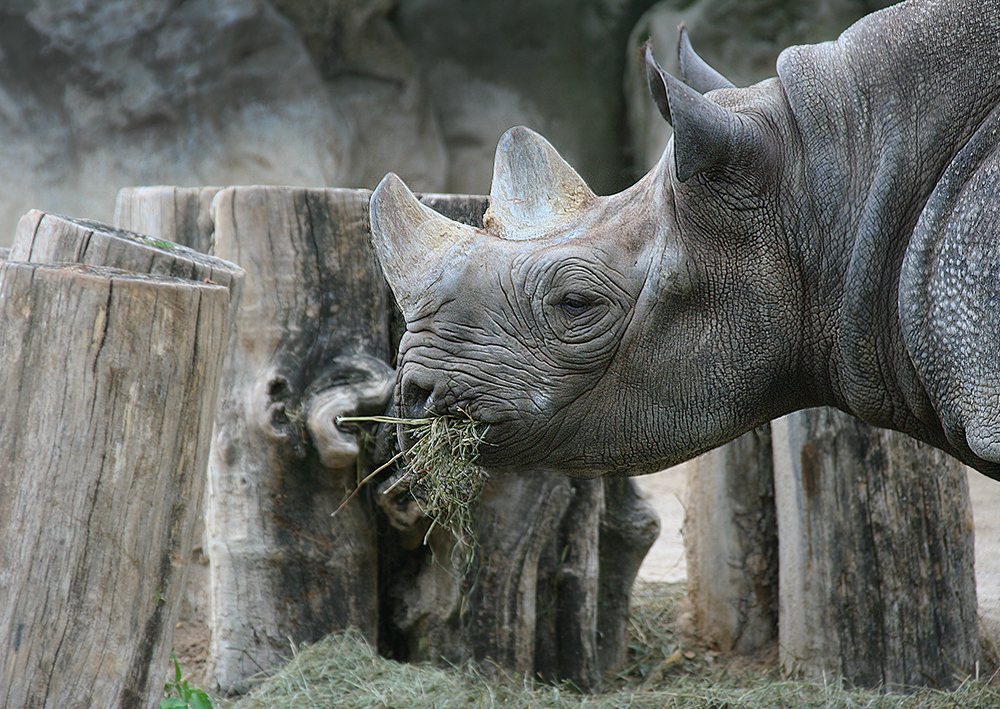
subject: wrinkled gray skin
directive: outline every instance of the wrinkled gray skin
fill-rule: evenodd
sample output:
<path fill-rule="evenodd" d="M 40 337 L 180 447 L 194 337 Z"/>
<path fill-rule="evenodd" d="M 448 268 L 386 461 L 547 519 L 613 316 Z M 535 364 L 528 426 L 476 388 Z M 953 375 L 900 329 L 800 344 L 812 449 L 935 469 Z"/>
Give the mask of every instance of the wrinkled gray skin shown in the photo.
<path fill-rule="evenodd" d="M 408 323 L 400 348 L 397 388 L 398 405 L 409 415 L 465 413 L 490 425 L 481 462 L 495 471 L 557 470 L 575 476 L 650 472 L 686 460 L 787 412 L 816 405 L 833 405 L 875 425 L 907 432 L 1000 479 L 1000 138 L 1000 1 L 988 0 L 917 2 L 899 4 L 861 20 L 834 42 L 788 49 L 778 58 L 777 77 L 748 88 L 733 88 L 681 42 L 682 82 L 662 72 L 647 52 L 650 90 L 675 133 L 658 166 L 623 194 L 597 198 L 544 140 L 526 129 L 512 129 L 499 143 L 486 228 L 478 231 L 444 220 L 417 203 L 395 176 L 388 175 L 372 198 L 373 239 L 384 270 Z"/>

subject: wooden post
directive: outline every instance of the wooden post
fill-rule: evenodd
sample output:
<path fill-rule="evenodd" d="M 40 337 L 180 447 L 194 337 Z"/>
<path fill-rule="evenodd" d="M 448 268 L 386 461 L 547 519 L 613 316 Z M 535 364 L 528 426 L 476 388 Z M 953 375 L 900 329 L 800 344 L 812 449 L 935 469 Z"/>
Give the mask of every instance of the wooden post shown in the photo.
<path fill-rule="evenodd" d="M 780 535 L 780 652 L 784 668 L 811 676 L 842 676 L 852 684 L 869 687 L 953 686 L 957 674 L 971 671 L 979 657 L 977 614 L 973 560 L 972 520 L 965 469 L 951 457 L 897 433 L 872 428 L 851 417 L 829 409 L 812 409 L 774 421 L 777 510 Z"/>
<path fill-rule="evenodd" d="M 250 677 L 281 665 L 299 643 L 315 642 L 331 631 L 355 626 L 375 644 L 378 630 L 377 534 L 370 503 L 360 498 L 332 519 L 331 514 L 357 484 L 359 447 L 354 435 L 340 431 L 334 423 L 337 416 L 382 413 L 393 383 L 388 334 L 391 301 L 368 244 L 367 192 L 268 187 L 222 189 L 213 199 L 214 254 L 240 263 L 249 274 L 224 375 L 209 477 L 209 500 L 206 520 L 211 581 L 210 616 L 212 677 L 223 692 L 245 691 Z"/>
<path fill-rule="evenodd" d="M 466 584 L 472 591 L 467 639 L 475 659 L 492 660 L 509 673 L 532 676 L 538 667 L 550 677 L 559 676 L 559 615 L 557 566 L 550 560 L 560 537 L 560 528 L 574 501 L 574 490 L 569 481 L 550 474 L 496 480 L 475 511 L 480 547 L 475 567 L 467 573 Z"/>
<path fill-rule="evenodd" d="M 376 494 L 391 524 L 390 545 L 384 552 L 386 583 L 384 590 L 396 610 L 387 629 L 387 649 L 401 660 L 458 663 L 471 659 L 484 660 L 484 670 L 529 676 L 535 671 L 539 562 L 570 504 L 572 492 L 568 481 L 555 475 L 496 478 L 489 483 L 473 507 L 475 538 L 472 561 L 467 563 L 468 548 L 456 548 L 456 537 L 447 529 L 435 529 L 428 538 L 429 549 L 420 545 L 428 528 L 428 520 L 402 496 Z"/>
<path fill-rule="evenodd" d="M 778 636 L 778 532 L 776 523 L 770 427 L 761 427 L 722 447 L 701 456 L 689 464 L 688 479 L 687 516 L 683 530 L 687 565 L 687 591 L 684 616 L 689 626 L 688 630 L 719 650 L 750 653 Z"/>
<path fill-rule="evenodd" d="M 51 266 L 10 261 L 0 264 L 0 417 L 0 457 L 4 461 L 0 478 L 0 633 L 0 707 L 157 707 L 183 580 L 174 561 L 188 551 L 204 478 L 199 473 L 206 459 L 229 316 L 230 287 L 200 280 L 126 273 L 120 270 L 78 265 Z M 123 236 L 99 225 L 61 220 L 37 213 L 27 223 L 56 225 L 68 244 L 70 232 Z M 125 234 L 114 247 L 129 252 L 136 241 Z"/>
<path fill-rule="evenodd" d="M 133 187 L 120 190 L 115 204 L 114 221 L 116 226 L 151 237 L 154 241 L 161 240 L 182 245 L 202 254 L 210 254 L 213 248 L 214 226 L 211 215 L 211 203 L 221 187 Z M 207 508 L 207 499 L 201 502 L 202 514 L 197 521 L 191 553 L 187 560 L 186 584 L 182 594 L 181 607 L 175 634 L 176 653 L 182 669 L 195 685 L 205 686 L 211 633 L 208 620 L 209 614 L 210 575 L 204 512 Z"/>
<path fill-rule="evenodd" d="M 600 521 L 599 560 L 598 623 L 597 640 L 601 673 L 619 671 L 627 663 L 628 644 L 627 627 L 629 618 L 633 585 L 644 558 L 659 535 L 660 527 L 659 519 L 653 507 L 643 499 L 634 480 L 627 478 L 606 478 L 604 482 L 604 513 Z"/>
<path fill-rule="evenodd" d="M 230 291 L 233 311 L 238 307 L 243 281 L 243 271 L 232 263 L 195 251 L 180 244 L 89 220 L 47 214 L 38 210 L 31 210 L 20 220 L 9 255 L 9 260 L 37 263 L 74 263 L 109 267 L 136 273 L 167 276 L 223 286 Z"/>

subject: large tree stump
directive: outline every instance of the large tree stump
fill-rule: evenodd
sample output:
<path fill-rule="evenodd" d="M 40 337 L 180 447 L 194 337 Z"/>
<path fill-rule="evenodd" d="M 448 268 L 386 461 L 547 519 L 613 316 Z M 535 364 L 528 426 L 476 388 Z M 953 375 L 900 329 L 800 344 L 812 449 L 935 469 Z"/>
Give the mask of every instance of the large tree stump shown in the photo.
<path fill-rule="evenodd" d="M 120 190 L 115 204 L 114 221 L 116 226 L 146 235 L 154 240 L 176 243 L 205 254 L 211 253 L 213 247 L 214 225 L 211 214 L 212 200 L 221 187 L 167 187 L 133 187 Z M 209 597 L 211 585 L 204 512 L 207 508 L 207 500 L 202 500 L 203 514 L 197 519 L 191 552 L 186 561 L 185 583 L 175 636 L 176 653 L 186 674 L 195 685 L 205 686 L 211 632 L 209 626 Z"/>
<path fill-rule="evenodd" d="M 772 455 L 770 427 L 761 427 L 689 463 L 688 476 L 687 516 L 683 530 L 686 556 L 687 588 L 685 615 L 689 631 L 720 650 L 751 653 L 778 636 L 778 532 L 775 513 Z"/>
<path fill-rule="evenodd" d="M 389 626 L 386 650 L 399 659 L 457 663 L 470 659 L 479 660 L 484 671 L 551 681 L 569 681 L 585 691 L 597 688 L 603 673 L 620 669 L 627 656 L 626 626 L 632 585 L 642 560 L 660 529 L 654 511 L 640 498 L 632 480 L 571 480 L 549 472 L 528 476 L 507 476 L 493 479 L 474 506 L 475 538 L 472 563 L 466 563 L 465 550 L 456 550 L 456 537 L 446 528 L 430 532 L 428 548 L 419 546 L 429 522 L 410 506 L 388 498 L 380 500 L 398 536 L 387 551 L 384 571 Z"/>
<path fill-rule="evenodd" d="M 224 189 L 215 196 L 212 211 L 216 255 L 239 262 L 247 271 L 248 279 L 223 380 L 217 435 L 211 458 L 207 528 L 211 574 L 211 657 L 216 685 L 224 691 L 244 690 L 249 677 L 281 665 L 299 643 L 314 642 L 333 630 L 356 627 L 373 642 L 378 641 L 377 535 L 370 505 L 358 502 L 331 519 L 331 514 L 357 484 L 359 446 L 354 435 L 340 431 L 334 423 L 337 416 L 379 413 L 385 408 L 392 386 L 388 332 L 390 301 L 368 243 L 367 194 L 344 190 L 249 187 Z"/>
<path fill-rule="evenodd" d="M 0 648 L 0 705 L 7 707 L 156 707 L 178 607 L 182 570 L 175 562 L 188 552 L 200 494 L 228 326 L 231 290 L 239 281 L 239 270 L 213 261 L 223 286 L 200 277 L 205 261 L 179 259 L 170 245 L 149 246 L 139 237 L 96 224 L 33 213 L 23 219 L 11 258 L 40 258 L 65 248 L 82 254 L 85 241 L 106 242 L 106 262 L 120 266 L 171 258 L 182 276 L 152 276 L 93 266 L 7 262 L 0 265 L 0 412 L 0 455 L 4 461 L 0 484 L 0 637 L 7 639 Z"/>
<path fill-rule="evenodd" d="M 972 527 L 966 476 L 963 466 L 945 454 L 900 434 L 867 426 L 851 416 L 827 409 L 812 409 L 774 421 L 777 508 L 780 533 L 780 649 L 783 666 L 814 677 L 838 675 L 859 686 L 908 687 L 918 685 L 952 686 L 957 675 L 972 670 L 979 655 Z"/>

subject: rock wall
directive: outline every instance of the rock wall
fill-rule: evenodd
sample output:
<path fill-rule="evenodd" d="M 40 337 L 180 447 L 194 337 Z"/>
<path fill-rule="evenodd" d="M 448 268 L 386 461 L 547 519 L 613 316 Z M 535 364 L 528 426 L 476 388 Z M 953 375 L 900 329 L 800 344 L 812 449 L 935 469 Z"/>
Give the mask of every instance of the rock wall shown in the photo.
<path fill-rule="evenodd" d="M 20 0 L 0 5 L 0 244 L 8 244 L 18 218 L 30 208 L 110 221 L 118 188 L 136 185 L 274 184 L 371 187 L 389 170 L 399 173 L 414 189 L 425 191 L 486 192 L 497 138 L 513 124 L 526 124 L 544 132 L 601 192 L 624 188 L 630 174 L 624 148 L 621 50 L 630 29 L 651 0 L 586 0 L 581 3 L 429 0 L 251 0 Z"/>
<path fill-rule="evenodd" d="M 425 74 L 430 95 L 436 106 L 449 157 L 448 192 L 488 192 L 495 146 L 500 134 L 513 125 L 525 125 L 545 135 L 599 194 L 624 189 L 632 180 L 623 120 L 624 102 L 621 85 L 626 59 L 622 51 L 631 29 L 652 0 L 537 0 L 515 3 L 504 0 L 401 0 L 396 16 L 400 34 L 418 59 Z"/>
<path fill-rule="evenodd" d="M 4 187 L 0 196 L 0 244 L 8 244 L 19 216 L 30 208 L 110 221 L 118 188 L 144 183 L 188 185 L 239 182 L 335 184 L 343 178 L 348 135 L 337 120 L 321 79 L 295 29 L 264 0 L 195 0 L 165 3 L 158 0 L 29 0 L 0 8 L 0 173 Z"/>

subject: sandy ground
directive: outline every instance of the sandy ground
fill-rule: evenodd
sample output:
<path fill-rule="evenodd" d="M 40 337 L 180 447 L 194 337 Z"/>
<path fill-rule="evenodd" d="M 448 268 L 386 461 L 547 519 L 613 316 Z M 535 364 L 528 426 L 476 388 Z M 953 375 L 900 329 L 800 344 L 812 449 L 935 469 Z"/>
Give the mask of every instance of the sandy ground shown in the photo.
<path fill-rule="evenodd" d="M 662 472 L 635 478 L 644 495 L 661 517 L 661 533 L 639 571 L 640 578 L 653 581 L 681 581 L 686 575 L 683 541 L 681 530 L 685 516 L 683 504 L 686 480 L 686 467 L 682 465 Z M 1000 627 L 1000 483 L 973 471 L 969 471 L 969 484 L 975 527 L 975 557 L 977 588 L 981 616 L 993 627 Z"/>

